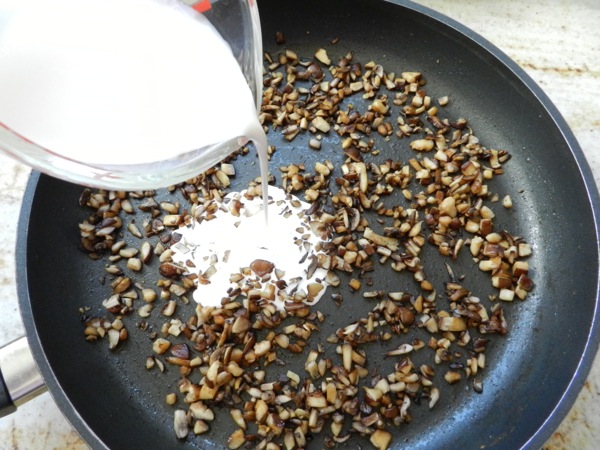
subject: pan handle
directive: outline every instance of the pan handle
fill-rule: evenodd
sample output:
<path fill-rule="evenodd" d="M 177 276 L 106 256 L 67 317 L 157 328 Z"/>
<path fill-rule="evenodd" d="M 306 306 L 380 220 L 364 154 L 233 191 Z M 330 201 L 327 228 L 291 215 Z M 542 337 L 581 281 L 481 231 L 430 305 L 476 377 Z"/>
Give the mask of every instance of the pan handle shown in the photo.
<path fill-rule="evenodd" d="M 0 418 L 15 411 L 17 407 L 29 400 L 46 391 L 46 387 L 34 359 L 26 337 L 22 337 L 0 348 Z"/>

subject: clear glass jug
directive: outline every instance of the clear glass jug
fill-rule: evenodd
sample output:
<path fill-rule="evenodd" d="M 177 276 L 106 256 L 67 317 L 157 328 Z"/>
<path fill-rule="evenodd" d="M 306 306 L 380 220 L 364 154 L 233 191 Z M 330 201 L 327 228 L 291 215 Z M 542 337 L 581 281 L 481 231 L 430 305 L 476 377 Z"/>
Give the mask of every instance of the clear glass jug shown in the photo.
<path fill-rule="evenodd" d="M 172 37 L 177 25 L 169 31 L 160 27 L 143 36 L 141 20 L 126 22 L 126 12 L 110 15 L 108 10 L 93 9 L 108 7 L 109 1 L 81 0 L 0 0 L 0 150 L 37 170 L 75 183 L 115 190 L 137 190 L 164 187 L 192 177 L 214 165 L 245 143 L 246 135 L 233 129 L 213 133 L 215 127 L 206 121 L 207 112 L 197 115 L 189 103 L 202 104 L 205 100 L 213 103 L 216 115 L 230 114 L 220 120 L 235 123 L 240 104 L 226 95 L 231 86 L 221 85 L 218 63 L 205 64 L 211 56 L 204 56 L 204 62 L 193 62 L 209 46 L 215 52 L 230 52 L 247 94 L 254 116 L 260 105 L 262 94 L 262 40 L 256 0 L 122 0 L 117 6 L 144 9 L 158 8 L 155 12 L 165 18 L 165 8 L 183 10 L 187 22 L 207 19 L 226 43 L 222 50 L 217 44 L 198 41 L 190 28 L 192 43 L 183 39 L 168 47 L 164 42 Z M 123 45 L 122 66 L 118 71 L 99 66 L 104 87 L 86 86 L 83 81 L 92 80 L 98 85 L 98 71 L 93 72 L 93 67 L 108 50 L 93 46 L 104 45 L 105 39 L 116 39 L 123 32 L 115 46 Z M 83 94 L 90 95 L 93 101 L 103 104 L 110 116 L 79 118 L 76 107 Z M 148 104 L 155 93 L 157 97 L 151 105 L 160 117 L 140 124 L 127 110 L 137 99 Z M 50 134 L 59 127 L 64 135 L 74 136 L 70 151 L 50 139 L 50 145 L 29 130 L 38 128 Z M 60 62 L 72 65 L 70 70 L 44 65 L 49 56 L 36 54 L 37 46 L 56 39 L 56 44 L 52 49 Z M 104 34 L 98 41 L 90 40 L 95 56 L 90 56 L 80 38 L 89 31 L 86 27 L 95 26 L 98 17 L 105 18 L 101 25 Z M 135 39 L 158 54 L 149 66 L 135 66 L 148 49 L 135 54 L 126 46 Z M 144 133 L 149 148 L 155 145 L 154 156 L 142 146 L 130 151 L 126 139 L 120 139 L 128 133 L 134 137 Z M 198 120 L 197 134 L 214 133 L 198 147 L 189 147 L 190 140 L 178 139 L 187 132 L 192 140 Z M 157 84 L 168 75 L 182 83 L 172 83 L 158 95 L 154 85 L 145 79 L 154 77 Z M 93 157 L 114 144 L 119 157 Z M 196 75 L 211 87 L 191 93 Z M 25 27 L 36 31 L 35 37 L 18 28 L 18 19 L 29 20 Z M 187 64 L 194 63 L 199 70 L 196 74 L 177 69 L 180 62 L 185 69 Z M 113 92 L 109 78 L 114 77 L 118 85 L 114 91 L 121 93 L 114 99 L 108 99 Z M 72 20 L 66 24 L 52 24 L 53 16 L 57 20 Z M 82 13 L 89 15 L 89 23 L 80 20 Z M 180 133 L 178 127 L 181 122 L 188 128 Z M 130 84 L 122 84 L 122 79 L 130 79 Z M 17 77 L 13 64 L 21 71 Z M 160 129 L 168 121 L 170 128 Z M 160 98 L 167 102 L 163 109 Z"/>

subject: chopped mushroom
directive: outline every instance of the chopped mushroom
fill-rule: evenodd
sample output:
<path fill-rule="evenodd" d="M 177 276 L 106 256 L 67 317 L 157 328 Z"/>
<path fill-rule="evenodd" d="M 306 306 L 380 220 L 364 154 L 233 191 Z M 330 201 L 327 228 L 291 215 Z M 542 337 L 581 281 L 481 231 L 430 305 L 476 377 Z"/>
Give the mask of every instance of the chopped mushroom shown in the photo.
<path fill-rule="evenodd" d="M 204 173 L 168 190 L 182 194 L 190 208 L 175 200 L 157 202 L 153 192 L 115 193 L 85 189 L 78 202 L 94 212 L 78 226 L 82 247 L 92 259 L 104 260 L 108 292 L 102 305 L 113 319 L 93 318 L 84 320 L 84 338 L 92 343 L 106 337 L 111 351 L 127 340 L 126 316 L 137 310 L 136 325 L 150 334 L 154 355 L 145 359 L 146 369 L 179 375 L 179 394 L 170 392 L 164 399 L 168 405 L 185 404 L 187 409 L 174 410 L 174 429 L 178 439 L 208 432 L 217 407 L 227 407 L 237 428 L 226 441 L 229 449 L 253 444 L 260 448 L 301 448 L 323 430 L 325 447 L 346 447 L 353 434 L 365 434 L 376 449 L 390 448 L 393 428 L 410 421 L 414 399 L 425 399 L 433 409 L 442 395 L 434 373 L 441 372 L 446 383 L 461 389 L 463 378 L 472 384 L 474 392 L 482 392 L 481 372 L 486 366 L 486 349 L 491 334 L 506 335 L 509 327 L 503 311 L 516 297 L 523 300 L 534 286 L 526 259 L 533 252 L 530 243 L 499 228 L 492 202 L 500 198 L 487 183 L 504 171 L 503 165 L 511 156 L 506 150 L 485 149 L 465 119 L 442 116 L 449 96 L 439 98 L 437 107 L 425 90 L 425 80 L 420 72 L 389 73 L 377 62 L 358 63 L 350 51 L 335 64 L 321 47 L 308 62 L 289 49 L 267 56 L 261 125 L 289 140 L 305 134 L 313 150 L 338 139 L 345 162 L 338 167 L 327 160 L 315 163 L 314 170 L 298 161 L 281 168 L 281 185 L 288 193 L 302 191 L 311 203 L 303 233 L 311 233 L 323 240 L 307 271 L 313 274 L 317 268 L 326 270 L 326 278 L 301 289 L 284 290 L 295 282 L 271 261 L 256 259 L 229 278 L 233 286 L 217 307 L 197 306 L 191 317 L 183 317 L 190 290 L 215 278 L 216 260 L 203 272 L 192 277 L 192 267 L 173 263 L 175 248 L 191 251 L 175 230 L 196 220 L 210 220 L 236 175 L 233 159 L 249 151 L 243 150 Z M 310 302 L 325 289 L 323 282 L 331 289 L 347 285 L 351 291 L 344 300 L 337 288 L 330 296 L 338 306 L 356 301 L 369 302 L 371 310 L 340 329 L 326 331 L 327 318 Z M 497 292 L 490 302 L 467 289 L 468 278 L 453 271 L 450 265 L 465 245 L 483 276 L 488 276 Z M 379 266 L 391 266 L 393 276 L 398 272 L 411 273 L 417 294 L 401 291 L 385 292 L 379 285 Z M 442 288 L 428 278 L 429 265 L 421 249 L 429 243 L 448 261 L 448 279 Z M 377 159 L 379 144 L 393 139 L 418 153 L 405 162 Z M 388 343 L 384 355 L 394 363 L 388 374 L 371 371 L 366 343 Z M 305 361 L 302 374 L 287 370 L 285 376 L 273 378 L 270 365 L 283 365 L 289 356 Z M 142 277 L 155 257 L 160 263 L 154 286 Z M 239 218 L 245 197 L 241 196 L 223 207 Z M 134 221 L 129 218 L 136 206 L 149 218 Z M 413 363 L 426 351 L 431 361 L 420 365 Z M 513 199 L 505 194 L 501 205 L 512 209 Z M 273 302 L 278 294 L 285 307 L 278 311 Z M 260 195 L 258 184 L 252 184 L 248 195 Z M 361 98 L 367 106 L 363 110 L 352 100 Z M 313 338 L 321 328 L 327 339 Z M 123 237 L 141 242 L 132 247 Z M 279 45 L 285 40 L 281 32 L 276 35 Z M 419 328 L 428 338 L 411 333 Z M 303 238 L 298 238 L 298 247 L 305 250 Z M 332 346 L 338 351 L 332 357 L 327 350 Z"/>

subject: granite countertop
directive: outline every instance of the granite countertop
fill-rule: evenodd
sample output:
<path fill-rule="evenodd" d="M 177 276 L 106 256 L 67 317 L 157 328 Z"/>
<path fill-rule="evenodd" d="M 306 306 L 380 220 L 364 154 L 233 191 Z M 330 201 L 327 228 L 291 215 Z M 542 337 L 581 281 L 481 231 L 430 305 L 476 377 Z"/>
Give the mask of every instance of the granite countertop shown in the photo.
<path fill-rule="evenodd" d="M 541 86 L 562 113 L 578 140 L 594 173 L 596 183 L 600 182 L 600 3 L 596 0 L 540 0 L 533 2 L 510 0 L 418 0 L 417 3 L 428 6 L 461 22 L 486 38 L 510 56 Z M 14 276 L 14 249 L 19 208 L 29 169 L 0 155 L 0 247 L 4 250 L 0 255 L 0 346 L 22 335 L 23 327 L 18 309 Z M 0 450 L 33 449 L 83 449 L 87 448 L 60 412 L 50 395 L 46 393 L 19 408 L 17 412 L 0 420 Z M 545 445 L 544 449 L 596 449 L 600 440 L 600 362 L 597 358 L 583 389 L 570 413 Z"/>

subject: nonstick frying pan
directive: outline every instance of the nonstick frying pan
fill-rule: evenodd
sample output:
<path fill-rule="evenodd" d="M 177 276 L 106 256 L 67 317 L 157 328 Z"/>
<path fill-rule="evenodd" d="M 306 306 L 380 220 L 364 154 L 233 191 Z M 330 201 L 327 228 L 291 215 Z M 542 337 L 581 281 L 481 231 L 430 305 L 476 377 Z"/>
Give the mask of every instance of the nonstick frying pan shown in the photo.
<path fill-rule="evenodd" d="M 483 377 L 484 389 L 481 394 L 465 389 L 466 385 L 442 386 L 441 402 L 430 412 L 424 405 L 414 407 L 414 422 L 399 429 L 393 441 L 394 448 L 533 448 L 540 447 L 568 411 L 584 381 L 597 348 L 598 228 L 595 218 L 599 197 L 582 153 L 560 115 L 534 83 L 516 65 L 483 39 L 448 19 L 411 3 L 364 0 L 290 2 L 262 0 L 260 6 L 265 50 L 274 54 L 283 47 L 275 45 L 274 32 L 281 31 L 286 35 L 286 46 L 307 57 L 323 46 L 334 59 L 351 50 L 358 61 L 378 61 L 389 71 L 420 70 L 428 81 L 427 92 L 434 98 L 449 94 L 451 101 L 445 112 L 454 118 L 465 117 L 486 146 L 508 150 L 513 154 L 505 175 L 494 178 L 493 191 L 512 195 L 516 207 L 499 213 L 497 224 L 527 238 L 535 249 L 530 264 L 536 287 L 527 300 L 506 306 L 509 335 L 493 341 Z M 102 263 L 91 261 L 78 247 L 78 223 L 89 213 L 77 205 L 83 188 L 42 175 L 32 175 L 22 209 L 18 253 L 18 275 L 20 306 L 32 352 L 48 387 L 64 413 L 91 448 L 222 448 L 233 427 L 224 413 L 210 434 L 181 442 L 174 439 L 171 408 L 164 405 L 164 394 L 176 390 L 177 375 L 145 371 L 144 362 L 151 349 L 148 335 L 129 325 L 130 339 L 117 352 L 84 341 L 78 308 L 90 307 L 88 314 L 106 315 L 101 304 L 108 290 L 100 281 L 105 275 Z M 301 138 L 289 144 L 276 133 L 269 133 L 270 141 L 278 147 L 270 165 L 273 173 L 286 162 L 303 162 L 308 166 L 326 157 L 338 164 L 342 159 L 335 137 L 325 140 L 321 153 L 310 152 Z M 365 314 L 364 305 L 346 300 L 341 308 L 322 300 L 319 307 L 327 316 L 322 335 Z M 466 259 L 457 262 L 454 270 L 473 278 L 470 287 L 483 297 L 491 292 L 486 279 L 478 276 L 472 262 Z M 247 156 L 236 161 L 240 166 L 233 188 L 243 188 L 257 173 L 256 159 Z M 378 289 L 415 290 L 410 277 L 375 279 Z M 448 277 L 442 259 L 430 257 L 432 281 L 441 286 Z M 384 155 L 404 161 L 409 155 L 408 150 L 379 142 Z M 364 440 L 353 438 L 345 448 L 370 445 Z M 322 448 L 322 438 L 316 435 L 309 447 Z M 303 361 L 288 363 L 302 372 Z M 382 354 L 381 348 L 372 346 L 369 354 Z M 373 366 L 386 361 L 373 359 Z"/>

